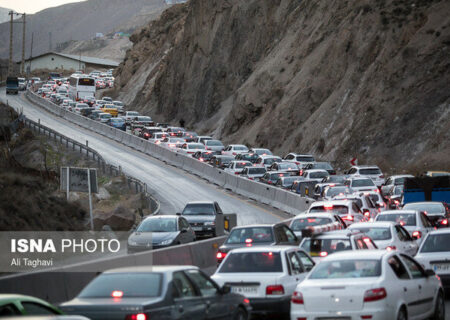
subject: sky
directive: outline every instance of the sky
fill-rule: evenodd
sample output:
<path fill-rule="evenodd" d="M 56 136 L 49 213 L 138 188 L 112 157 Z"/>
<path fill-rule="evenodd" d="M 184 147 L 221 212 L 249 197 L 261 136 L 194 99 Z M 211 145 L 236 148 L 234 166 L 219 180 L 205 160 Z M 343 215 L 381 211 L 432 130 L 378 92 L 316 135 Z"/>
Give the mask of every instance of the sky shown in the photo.
<path fill-rule="evenodd" d="M 17 12 L 22 13 L 32 14 L 47 8 L 52 7 L 63 5 L 69 3 L 84 1 L 86 0 L 0 0 L 0 7 L 12 9 Z"/>

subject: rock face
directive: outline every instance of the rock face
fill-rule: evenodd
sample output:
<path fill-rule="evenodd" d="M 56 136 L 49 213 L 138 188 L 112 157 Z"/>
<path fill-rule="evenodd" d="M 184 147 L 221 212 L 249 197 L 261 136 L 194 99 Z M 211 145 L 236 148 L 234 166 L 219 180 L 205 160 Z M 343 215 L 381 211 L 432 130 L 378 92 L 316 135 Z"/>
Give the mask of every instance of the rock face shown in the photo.
<path fill-rule="evenodd" d="M 384 169 L 398 168 L 422 171 L 426 168 L 449 169 L 450 135 L 450 25 L 450 2 L 443 0 L 400 1 L 396 0 L 329 1 L 309 0 L 192 0 L 186 4 L 171 7 L 156 21 L 132 36 L 133 46 L 117 73 L 121 88 L 118 95 L 137 110 L 145 112 L 160 121 L 178 122 L 180 118 L 200 133 L 209 132 L 225 142 L 243 143 L 267 147 L 282 155 L 290 151 L 312 153 L 323 159 L 347 164 L 350 157 L 357 156 L 361 162 L 379 163 Z"/>

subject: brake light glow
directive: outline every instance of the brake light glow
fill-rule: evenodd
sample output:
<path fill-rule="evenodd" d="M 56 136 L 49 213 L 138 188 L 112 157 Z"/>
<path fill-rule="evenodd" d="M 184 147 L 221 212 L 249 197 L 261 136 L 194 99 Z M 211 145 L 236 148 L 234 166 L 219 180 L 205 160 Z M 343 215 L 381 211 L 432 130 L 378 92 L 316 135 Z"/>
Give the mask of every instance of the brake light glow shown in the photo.
<path fill-rule="evenodd" d="M 111 296 L 114 298 L 122 298 L 123 296 L 123 291 L 115 290 L 111 293 Z"/>
<path fill-rule="evenodd" d="M 291 298 L 291 302 L 295 304 L 304 304 L 303 296 L 301 292 L 295 291 L 294 292 Z"/>
<path fill-rule="evenodd" d="M 364 295 L 364 302 L 371 302 L 381 300 L 387 297 L 387 293 L 385 289 L 386 288 L 377 288 L 375 289 L 367 290 Z"/>
<path fill-rule="evenodd" d="M 447 219 L 443 219 L 441 222 L 442 225 L 448 225 L 448 220 Z"/>
<path fill-rule="evenodd" d="M 126 318 L 126 320 L 148 320 L 147 315 L 143 313 L 138 313 L 140 314 L 136 314 L 128 315 Z"/>
<path fill-rule="evenodd" d="M 270 285 L 266 287 L 266 295 L 283 295 L 284 293 L 284 287 L 281 285 Z"/>
<path fill-rule="evenodd" d="M 324 251 L 323 251 L 319 253 L 319 256 L 322 257 L 326 257 L 328 254 L 328 252 Z"/>
<path fill-rule="evenodd" d="M 203 162 L 205 160 L 203 158 L 199 158 L 199 161 Z"/>
<path fill-rule="evenodd" d="M 333 205 L 331 204 L 325 204 L 324 207 L 325 209 L 329 210 L 333 209 Z"/>
<path fill-rule="evenodd" d="M 245 243 L 249 244 L 247 243 L 251 243 L 254 241 L 250 238 L 247 238 L 245 241 Z"/>
<path fill-rule="evenodd" d="M 412 237 L 418 239 L 420 239 L 422 235 L 423 234 L 419 231 L 415 231 L 412 233 Z"/>
<path fill-rule="evenodd" d="M 343 220 L 353 221 L 353 216 L 349 214 L 350 215 L 348 215 L 344 217 L 343 216 Z"/>
<path fill-rule="evenodd" d="M 219 251 L 218 251 L 216 255 L 216 258 L 219 260 L 224 259 L 226 257 L 226 253 Z"/>
<path fill-rule="evenodd" d="M 243 301 L 245 304 L 249 304 L 250 302 L 251 301 L 247 298 L 246 297 Z"/>
<path fill-rule="evenodd" d="M 389 251 L 396 250 L 396 246 L 390 246 L 386 247 L 386 250 Z"/>
<path fill-rule="evenodd" d="M 367 210 L 364 211 L 364 216 L 366 217 L 370 217 L 370 212 Z"/>

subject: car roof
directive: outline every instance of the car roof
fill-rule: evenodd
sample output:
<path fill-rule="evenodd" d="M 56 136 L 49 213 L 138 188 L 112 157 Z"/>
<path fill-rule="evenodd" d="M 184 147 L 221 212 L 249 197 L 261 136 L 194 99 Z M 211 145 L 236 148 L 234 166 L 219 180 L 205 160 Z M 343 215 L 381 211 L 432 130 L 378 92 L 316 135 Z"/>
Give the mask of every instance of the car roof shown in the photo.
<path fill-rule="evenodd" d="M 347 239 L 351 237 L 352 236 L 361 236 L 365 234 L 356 230 L 351 230 L 343 229 L 345 230 L 341 230 L 329 231 L 321 233 L 313 234 L 312 237 L 314 238 L 337 239 L 335 238 L 343 239 Z"/>
<path fill-rule="evenodd" d="M 147 216 L 143 221 L 147 220 L 156 219 L 160 219 L 173 218 L 177 218 L 181 216 L 175 215 L 150 215 L 152 216 Z"/>
<path fill-rule="evenodd" d="M 445 234 L 450 233 L 450 228 L 442 228 L 440 229 L 434 230 L 430 232 L 429 231 L 429 235 L 440 234 Z"/>
<path fill-rule="evenodd" d="M 313 206 L 325 206 L 326 204 L 339 205 L 349 205 L 347 204 L 354 202 L 351 200 L 330 200 L 328 201 L 320 201 L 314 202 L 311 204 L 311 208 Z"/>
<path fill-rule="evenodd" d="M 233 253 L 246 252 L 264 252 L 268 251 L 273 252 L 283 252 L 292 249 L 303 250 L 298 247 L 294 246 L 270 246 L 264 245 L 266 246 L 261 246 L 243 247 L 237 248 L 232 250 Z"/>
<path fill-rule="evenodd" d="M 186 204 L 214 204 L 214 201 L 191 201 Z"/>
<path fill-rule="evenodd" d="M 316 216 L 319 217 L 334 217 L 335 215 L 336 214 L 325 212 L 316 212 L 318 213 L 312 212 L 314 213 L 310 213 L 302 214 L 298 215 L 291 220 L 295 220 L 303 218 L 314 217 Z"/>
<path fill-rule="evenodd" d="M 370 168 L 375 168 L 379 169 L 380 168 L 376 165 L 355 165 L 357 166 L 352 166 L 352 168 L 359 168 L 357 169 L 365 168 L 363 169 Z"/>
<path fill-rule="evenodd" d="M 386 210 L 388 211 L 383 211 L 379 213 L 379 215 L 392 214 L 414 214 L 419 212 L 416 210 Z"/>
<path fill-rule="evenodd" d="M 411 205 L 418 204 L 441 204 L 443 206 L 445 205 L 441 202 L 437 201 L 423 201 L 421 202 L 411 202 L 404 205 L 405 206 L 411 204 Z"/>
<path fill-rule="evenodd" d="M 391 227 L 399 224 L 392 221 L 374 221 L 372 222 L 356 222 L 349 226 L 349 228 L 353 229 L 357 227 L 361 227 L 365 228 L 370 227 Z"/>
<path fill-rule="evenodd" d="M 273 158 L 277 158 L 281 159 L 281 157 L 274 155 L 261 155 L 258 157 L 262 159 Z"/>
<path fill-rule="evenodd" d="M 345 260 L 350 259 L 348 260 L 363 259 L 377 259 L 377 260 L 381 259 L 385 256 L 391 254 L 391 252 L 386 250 L 354 250 L 352 251 L 342 251 L 336 252 L 324 258 L 322 261 L 335 260 Z"/>
<path fill-rule="evenodd" d="M 313 155 L 311 154 L 302 154 L 294 153 L 290 153 L 287 155 L 302 156 L 309 157 L 313 157 Z"/>
<path fill-rule="evenodd" d="M 324 169 L 308 169 L 310 170 L 305 170 L 305 172 L 313 173 L 318 172 L 324 172 L 328 173 L 328 171 Z"/>
<path fill-rule="evenodd" d="M 157 272 L 162 273 L 178 271 L 183 270 L 196 269 L 200 269 L 196 266 L 184 265 L 165 265 L 163 266 L 142 266 L 128 267 L 112 269 L 104 271 L 103 273 L 121 273 L 128 272 L 135 273 Z"/>
<path fill-rule="evenodd" d="M 233 230 L 236 229 L 251 228 L 264 227 L 268 227 L 273 228 L 275 225 L 282 224 L 281 221 L 280 223 L 270 224 L 255 224 L 239 226 L 234 227 Z"/>

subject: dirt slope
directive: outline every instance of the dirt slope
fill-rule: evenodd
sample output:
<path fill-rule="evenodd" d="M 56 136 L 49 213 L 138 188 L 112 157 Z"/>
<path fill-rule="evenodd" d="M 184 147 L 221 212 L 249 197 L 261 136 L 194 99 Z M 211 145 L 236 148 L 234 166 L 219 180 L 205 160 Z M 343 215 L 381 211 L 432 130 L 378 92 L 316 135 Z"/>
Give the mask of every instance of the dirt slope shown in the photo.
<path fill-rule="evenodd" d="M 417 170 L 436 167 L 449 168 L 450 140 L 450 14 L 450 2 L 443 0 L 419 0 L 414 2 L 403 0 L 320 1 L 316 0 L 191 0 L 188 4 L 173 7 L 165 12 L 160 19 L 133 36 L 134 47 L 128 54 L 118 73 L 122 91 L 119 95 L 139 110 L 144 110 L 159 120 L 175 121 L 183 117 L 191 127 L 204 132 L 212 132 L 226 142 L 239 142 L 268 147 L 281 154 L 290 151 L 313 153 L 324 159 L 346 162 L 355 155 L 361 160 L 379 163 L 385 169 L 415 166 Z M 142 90 L 129 91 L 132 85 L 140 87 L 143 80 Z"/>

